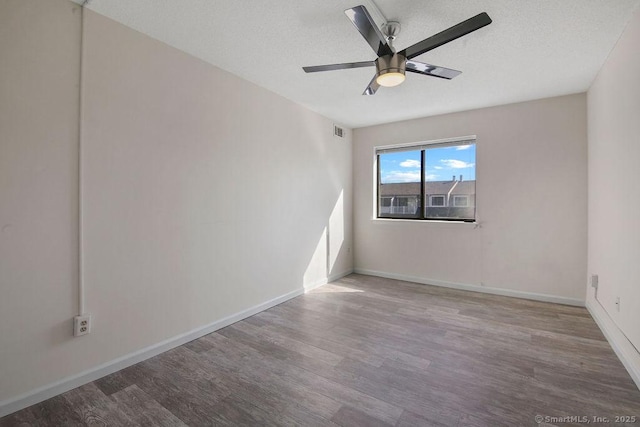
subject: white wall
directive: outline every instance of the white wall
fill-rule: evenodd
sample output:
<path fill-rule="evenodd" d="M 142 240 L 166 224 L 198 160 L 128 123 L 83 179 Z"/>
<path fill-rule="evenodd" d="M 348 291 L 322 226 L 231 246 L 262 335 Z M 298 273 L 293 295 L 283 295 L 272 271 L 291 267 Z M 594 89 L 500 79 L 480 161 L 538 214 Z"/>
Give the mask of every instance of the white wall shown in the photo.
<path fill-rule="evenodd" d="M 640 225 L 639 221 L 640 205 L 640 193 L 638 189 L 640 149 L 640 66 L 640 11 L 637 11 L 588 92 L 589 188 L 588 223 L 588 273 L 599 275 L 599 284 L 596 301 L 594 289 L 587 288 L 587 305 L 608 334 L 614 348 L 621 352 L 636 382 L 640 386 L 640 356 L 636 349 L 640 348 Z M 616 309 L 615 300 L 620 297 L 620 311 Z M 635 350 L 629 341 L 635 344 Z"/>
<path fill-rule="evenodd" d="M 41 1 L 7 0 L 0 2 L 0 401 L 73 372 L 72 355 L 83 343 L 70 340 L 71 322 L 77 306 L 77 192 L 78 70 L 80 30 L 80 12 L 78 6 L 63 0 Z"/>
<path fill-rule="evenodd" d="M 217 321 L 283 295 L 289 295 L 351 270 L 351 130 L 344 139 L 334 138 L 332 122 L 285 99 L 96 14 L 86 10 L 83 164 L 84 250 L 87 311 L 94 315 L 93 333 L 79 338 L 71 337 L 71 320 L 76 313 L 77 285 L 77 146 L 79 14 L 73 4 L 60 0 L 34 1 L 18 0 L 0 3 L 1 110 L 0 227 L 5 226 L 1 235 L 0 386 L 0 411 L 20 395 Z"/>
<path fill-rule="evenodd" d="M 494 292 L 528 296 L 552 296 L 551 300 L 575 303 L 583 302 L 586 265 L 587 187 L 586 96 L 580 94 L 432 117 L 358 129 L 354 130 L 354 212 L 355 266 L 357 271 L 426 282 L 467 287 L 481 286 Z M 482 227 L 476 228 L 472 224 L 385 220 L 374 220 L 374 146 L 434 140 L 477 134 L 477 212 Z"/>
<path fill-rule="evenodd" d="M 96 333 L 86 337 L 96 358 L 107 360 L 233 313 L 326 278 L 327 274 L 326 230 L 337 202 L 351 199 L 351 142 L 333 137 L 332 122 L 293 103 L 92 12 L 86 12 L 87 44 L 85 131 L 85 214 L 87 309 L 96 316 Z M 350 214 L 348 204 L 333 214 L 348 229 L 331 255 L 340 259 L 329 274 L 343 273 L 351 269 L 349 228 Z M 313 257 L 319 245 L 321 257 Z"/>

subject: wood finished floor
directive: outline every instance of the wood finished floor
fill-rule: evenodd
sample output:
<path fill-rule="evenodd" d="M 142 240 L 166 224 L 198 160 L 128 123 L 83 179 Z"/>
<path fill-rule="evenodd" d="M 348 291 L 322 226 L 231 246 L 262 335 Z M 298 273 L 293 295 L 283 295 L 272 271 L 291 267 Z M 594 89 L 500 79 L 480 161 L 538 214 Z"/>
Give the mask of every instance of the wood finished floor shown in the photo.
<path fill-rule="evenodd" d="M 96 381 L 0 419 L 0 426 L 28 425 L 47 426 L 104 425 L 184 426 L 227 425 L 373 426 L 537 426 L 534 416 L 601 416 L 613 421 L 616 416 L 635 416 L 640 427 L 640 393 L 585 309 L 434 287 L 360 275 L 351 275 L 204 337 Z M 552 423 L 546 425 L 581 425 L 579 423 Z"/>

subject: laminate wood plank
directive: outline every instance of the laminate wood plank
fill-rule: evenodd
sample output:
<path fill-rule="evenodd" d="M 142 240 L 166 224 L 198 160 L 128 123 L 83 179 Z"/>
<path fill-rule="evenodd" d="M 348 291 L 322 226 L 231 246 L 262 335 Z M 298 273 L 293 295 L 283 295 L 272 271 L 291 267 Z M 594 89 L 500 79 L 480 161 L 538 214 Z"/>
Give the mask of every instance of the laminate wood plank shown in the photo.
<path fill-rule="evenodd" d="M 237 369 L 237 359 L 229 359 L 224 356 L 212 358 L 207 355 L 198 354 L 197 360 L 192 360 L 191 364 L 198 366 L 208 373 L 202 376 L 212 376 L 217 380 L 233 386 L 233 397 L 252 404 L 262 410 L 286 416 L 293 423 L 299 423 L 303 425 L 332 425 L 329 420 L 304 407 L 301 403 L 306 392 L 274 376 L 259 375 L 263 370 L 257 371 L 258 375 L 254 376 L 243 375 L 242 371 Z M 339 404 L 323 396 L 317 395 L 309 406 L 315 409 L 325 407 L 324 403 L 329 402 L 329 408 L 324 415 L 329 416 L 334 414 Z M 212 334 L 208 339 L 210 346 L 215 346 L 217 334 Z M 325 402 L 320 402 L 317 397 L 325 400 Z"/>
<path fill-rule="evenodd" d="M 67 425 L 72 427 L 84 425 L 81 416 L 74 411 L 73 406 L 61 394 L 50 399 L 44 401 L 5 417 L 0 418 L 0 426 L 4 427 L 17 426 L 34 426 L 38 425 L 45 426 L 52 426 Z"/>
<path fill-rule="evenodd" d="M 439 287 L 355 274 L 339 280 L 340 285 L 349 283 L 349 287 L 365 291 L 369 295 L 389 299 L 396 299 L 405 303 L 407 307 L 424 307 L 425 303 L 456 309 L 473 308 L 484 308 L 492 310 L 510 307 L 516 307 L 524 313 L 531 311 L 536 312 L 549 312 L 576 315 L 591 318 L 585 308 L 501 296 Z M 394 283 L 393 287 L 388 286 L 390 282 Z"/>
<path fill-rule="evenodd" d="M 239 322 L 231 326 L 234 328 L 255 337 L 261 337 L 271 343 L 288 349 L 307 357 L 315 359 L 334 366 L 342 361 L 344 357 L 330 351 L 293 339 L 281 334 L 275 333 L 260 327 L 256 327 L 248 323 Z"/>
<path fill-rule="evenodd" d="M 134 426 L 137 424 L 131 419 L 93 383 L 90 383 L 67 392 L 62 395 L 76 414 L 80 415 L 83 425 L 92 426 L 117 425 L 120 426 Z"/>
<path fill-rule="evenodd" d="M 95 385 L 107 396 L 122 390 L 134 384 L 123 375 L 122 371 L 118 371 L 114 373 L 94 381 Z"/>
<path fill-rule="evenodd" d="M 479 322 L 477 318 L 456 314 L 435 312 L 427 310 L 418 310 L 411 308 L 403 308 L 398 310 L 397 315 L 401 316 L 405 315 L 413 318 L 417 321 L 427 321 L 432 322 L 444 331 L 461 332 L 473 332 L 475 335 L 513 340 L 531 341 L 531 332 L 525 328 L 519 328 L 499 322 L 493 321 L 489 321 Z"/>
<path fill-rule="evenodd" d="M 317 335 L 311 331 L 301 328 L 281 317 L 271 313 L 264 312 L 252 317 L 260 320 L 264 324 L 263 329 L 272 333 L 282 333 L 293 339 L 316 346 L 322 349 L 330 351 L 334 351 L 342 356 L 357 359 L 375 366 L 379 366 L 384 362 L 385 356 L 379 356 L 372 352 L 355 348 L 348 342 L 342 342 L 339 340 L 333 340 Z"/>
<path fill-rule="evenodd" d="M 197 353 L 200 353 L 205 352 L 211 349 L 212 348 L 212 344 L 206 340 L 204 340 L 200 338 L 192 341 L 188 343 L 184 344 L 184 347 L 189 349 Z"/>
<path fill-rule="evenodd" d="M 389 354 L 399 354 L 403 353 L 426 360 L 432 360 L 465 354 L 472 358 L 480 358 L 485 357 L 478 348 L 474 348 L 464 340 L 452 340 L 446 337 L 425 337 L 421 339 L 411 338 L 372 333 L 367 334 L 352 328 L 335 327 L 329 333 L 336 334 L 334 340 L 349 340 L 352 345 L 362 350 L 373 349 L 380 355 Z M 519 369 L 527 369 L 531 371 L 532 367 L 523 366 L 521 362 L 515 358 L 508 359 L 509 355 L 501 353 L 492 349 L 491 357 L 494 363 L 511 363 Z M 403 349 L 400 353 L 397 349 Z"/>
<path fill-rule="evenodd" d="M 406 343 L 389 346 L 385 345 L 389 339 L 374 339 L 370 341 L 363 340 L 364 333 L 348 331 L 347 333 L 339 334 L 340 329 L 335 327 L 317 333 L 336 345 L 347 342 L 349 347 L 367 355 L 375 355 L 384 358 L 395 358 L 394 354 L 402 353 L 412 355 L 427 360 L 439 358 L 457 360 L 462 353 L 474 349 L 463 341 L 459 344 L 448 340 L 433 341 L 429 338 L 425 337 L 419 342 L 419 346 L 410 346 Z M 497 351 L 488 358 L 476 351 L 465 357 L 476 360 L 485 358 L 488 363 L 495 364 L 505 369 L 514 369 L 525 375 L 533 375 L 533 366 L 527 366 L 515 358 L 516 363 L 512 366 L 508 364 L 508 360 Z M 287 328 L 285 319 L 280 319 L 272 314 L 267 315 L 263 313 L 278 329 Z M 398 352 L 398 348 L 402 348 L 403 352 Z M 290 328 L 287 333 L 292 334 Z M 373 365 L 380 365 L 378 361 Z M 395 340 L 396 336 L 391 338 Z M 359 357 L 351 357 L 357 359 Z"/>
<path fill-rule="evenodd" d="M 231 398 L 249 402 L 261 410 L 273 413 L 278 413 L 280 417 L 288 419 L 294 424 L 299 423 L 303 425 L 330 425 L 331 423 L 328 419 L 315 414 L 299 403 L 302 398 L 303 393 L 298 389 L 296 393 L 274 392 L 280 386 L 290 386 L 282 381 L 274 381 L 274 377 L 257 380 L 246 378 L 237 369 L 237 360 L 227 360 L 227 364 L 216 362 L 221 362 L 220 358 L 213 359 L 199 353 L 196 358 L 189 358 L 188 354 L 191 349 L 183 348 L 176 348 L 174 353 L 182 353 L 191 366 L 197 367 L 199 378 L 195 381 L 212 380 L 224 384 L 230 390 L 229 394 Z M 216 345 L 214 339 L 208 339 L 208 346 L 211 351 Z M 316 399 L 311 406 L 315 408 L 321 406 Z M 333 408 L 338 407 L 339 403 L 333 402 Z M 328 415 L 335 413 L 335 409 L 331 409 Z M 180 356 L 174 354 L 174 358 Z M 203 390 L 204 395 L 208 392 Z"/>
<path fill-rule="evenodd" d="M 340 282 L 349 284 L 349 287 L 364 291 L 369 297 L 378 298 L 390 302 L 396 302 L 411 307 L 424 308 L 427 304 L 454 309 L 474 308 L 492 304 L 496 301 L 500 302 L 513 299 L 505 297 L 439 287 L 424 285 L 401 281 L 395 281 L 394 289 L 388 286 L 389 279 L 373 278 L 369 276 L 353 275 L 349 278 L 343 278 Z"/>
<path fill-rule="evenodd" d="M 599 395 L 603 398 L 605 397 L 614 398 L 620 401 L 631 400 L 631 402 L 636 402 L 640 401 L 640 392 L 630 378 L 609 377 L 606 372 L 601 371 L 584 375 L 576 375 L 575 372 L 569 372 L 559 369 L 553 369 L 549 367 L 536 367 L 534 370 L 534 378 L 542 383 L 552 384 L 563 388 L 569 392 L 577 388 L 591 395 Z"/>
<path fill-rule="evenodd" d="M 607 342 L 580 337 L 568 336 L 564 334 L 551 333 L 545 330 L 544 333 L 532 333 L 531 345 L 538 347 L 543 347 L 552 349 L 557 352 L 571 353 L 572 354 L 578 353 L 591 355 L 613 363 L 613 360 L 611 356 L 615 355 Z"/>
<path fill-rule="evenodd" d="M 500 313 L 490 312 L 485 309 L 467 309 L 461 311 L 459 314 L 476 318 L 480 320 L 492 320 L 515 326 L 529 326 L 531 322 L 535 322 L 536 328 L 545 331 L 569 334 L 586 338 L 597 339 L 603 340 L 602 332 L 588 325 L 582 324 L 570 324 L 566 319 L 554 318 L 540 316 L 522 315 L 514 310 L 504 310 Z"/>
<path fill-rule="evenodd" d="M 165 352 L 162 356 L 150 359 L 145 363 L 149 366 L 161 375 L 169 371 L 171 375 L 163 377 L 167 381 L 179 382 L 180 391 L 188 391 L 195 395 L 201 396 L 209 400 L 223 400 L 235 391 L 235 385 L 218 379 L 216 370 L 211 370 L 210 366 L 204 366 L 200 363 L 200 359 L 193 356 L 193 354 L 188 348 L 181 346 Z"/>
<path fill-rule="evenodd" d="M 597 355 L 589 354 L 583 354 L 581 355 L 573 354 L 573 357 L 563 357 L 563 353 L 551 348 L 531 345 L 527 346 L 517 345 L 511 345 L 508 343 L 491 340 L 469 334 L 464 335 L 457 333 L 447 332 L 446 337 L 449 342 L 457 343 L 461 346 L 473 346 L 479 353 L 491 355 L 507 354 L 514 357 L 533 363 L 545 363 L 564 366 L 570 368 L 583 368 L 589 366 L 593 369 L 601 369 L 602 366 L 609 366 L 617 368 L 619 362 L 612 358 L 603 358 Z"/>
<path fill-rule="evenodd" d="M 312 411 L 300 404 L 296 398 L 287 396 L 285 393 L 274 392 L 274 388 L 269 383 L 264 386 L 249 382 L 235 377 L 229 380 L 239 384 L 238 389 L 229 397 L 233 399 L 239 399 L 245 402 L 249 402 L 262 410 L 272 414 L 278 414 L 278 418 L 285 415 L 292 423 L 307 427 L 322 426 L 331 426 L 335 424 L 329 420 L 316 414 Z"/>
<path fill-rule="evenodd" d="M 508 390 L 510 394 L 510 400 L 516 401 L 520 399 L 532 406 L 537 412 L 549 415 L 569 415 L 578 413 L 596 415 L 611 415 L 617 411 L 623 413 L 637 411 L 640 403 L 640 392 L 631 393 L 627 390 L 621 390 L 617 393 L 612 394 L 613 388 L 607 388 L 607 392 L 601 391 L 602 385 L 588 387 L 584 387 L 585 383 L 576 382 L 570 377 L 565 376 L 564 383 L 558 386 L 560 375 L 552 376 L 553 380 L 543 383 L 537 378 L 530 378 L 505 375 L 500 376 L 489 376 L 490 380 L 487 383 L 493 396 L 503 390 Z M 437 375 L 447 377 L 452 381 L 471 384 L 488 379 L 485 372 L 457 367 L 453 367 L 445 363 L 440 364 L 436 362 L 428 368 L 435 370 Z M 584 412 L 587 407 L 590 412 Z M 544 413 L 550 410 L 554 413 Z M 602 401 L 608 402 L 603 406 Z M 580 389 L 580 393 L 575 392 Z M 573 408 L 574 412 L 569 411 Z"/>
<path fill-rule="evenodd" d="M 583 308 L 449 289 L 361 275 L 351 275 L 230 326 L 74 390 L 0 419 L 0 427 L 16 426 L 159 425 L 221 426 L 232 425 L 305 426 L 368 425 L 427 426 L 537 426 L 535 415 L 559 417 L 575 415 L 606 416 L 613 420 L 615 415 L 640 416 L 640 393 L 591 317 Z"/>
<path fill-rule="evenodd" d="M 292 304 L 284 307 L 280 307 L 280 310 L 297 310 L 303 312 L 307 317 L 312 316 L 320 321 L 327 319 L 329 314 L 332 321 L 328 326 L 340 326 L 346 324 L 357 326 L 374 332 L 405 336 L 420 337 L 434 335 L 442 335 L 442 330 L 435 325 L 434 322 L 424 321 L 418 321 L 408 318 L 403 318 L 386 313 L 382 315 L 371 310 L 358 310 L 348 307 L 341 307 L 338 313 L 328 313 L 324 310 L 324 306 L 330 304 L 324 303 L 314 305 L 310 307 Z"/>
<path fill-rule="evenodd" d="M 399 388 L 392 387 L 388 383 L 376 381 L 364 376 L 343 370 L 333 369 L 318 373 L 318 374 L 350 388 L 372 396 L 382 401 L 388 402 L 402 409 L 410 409 L 416 413 L 423 416 L 428 419 L 437 420 L 446 425 L 454 425 L 458 417 L 456 412 L 461 409 L 451 409 L 441 403 L 445 400 L 439 398 L 448 396 L 446 390 L 435 391 L 438 395 L 438 399 L 430 399 L 412 392 L 403 387 Z"/>
<path fill-rule="evenodd" d="M 270 324 L 258 316 L 262 313 L 268 313 L 268 310 L 261 312 L 254 315 L 243 320 L 241 322 L 245 323 L 258 327 L 265 327 L 269 325 Z"/>
<path fill-rule="evenodd" d="M 125 414 L 137 425 L 148 427 L 157 426 L 180 427 L 187 426 L 182 421 L 152 398 L 135 384 L 124 389 L 112 394 L 110 397 Z"/>
<path fill-rule="evenodd" d="M 201 393 L 200 389 L 189 381 L 181 378 L 179 374 L 174 374 L 170 368 L 164 368 L 160 365 L 154 369 L 148 366 L 153 358 L 127 369 L 124 375 L 145 392 L 186 424 L 198 426 L 211 426 L 219 424 L 212 419 L 211 414 L 215 409 L 215 405 L 218 401 L 226 396 L 215 396 Z M 156 357 L 163 358 L 164 354 Z"/>
<path fill-rule="evenodd" d="M 271 411 L 265 410 L 245 400 L 241 396 L 230 396 L 222 401 L 218 402 L 210 415 L 215 422 L 220 425 L 241 426 L 301 426 L 303 425 L 284 414 L 277 414 L 277 418 Z"/>
<path fill-rule="evenodd" d="M 459 427 L 511 427 L 511 425 L 507 423 L 502 422 L 498 420 L 487 420 L 468 414 L 462 414 L 458 424 Z M 522 425 L 528 425 L 527 423 Z"/>
<path fill-rule="evenodd" d="M 440 332 L 434 333 L 424 330 L 414 327 L 408 326 L 407 329 L 411 330 L 411 333 L 404 333 L 403 329 L 392 331 L 390 332 L 378 323 L 357 319 L 350 315 L 343 313 L 340 318 L 344 320 L 341 324 L 347 324 L 348 326 L 333 327 L 325 330 L 324 334 L 338 331 L 342 331 L 344 337 L 350 339 L 355 337 L 368 338 L 372 340 L 386 342 L 390 340 L 397 340 L 401 338 L 415 338 L 419 341 L 436 340 L 438 336 L 442 336 L 442 332 L 448 329 L 440 328 Z M 511 342 L 513 337 L 525 340 L 530 340 L 530 334 L 521 332 L 514 333 L 508 331 L 506 326 L 502 326 L 501 330 L 491 332 L 483 331 L 476 332 L 476 335 L 480 335 L 484 336 L 489 335 L 494 339 L 501 340 L 509 339 Z M 467 323 L 472 325 L 477 323 L 477 319 L 468 318 Z M 456 331 L 465 330 L 465 325 L 460 325 L 460 328 L 455 328 Z M 388 338 L 379 336 L 386 333 Z M 348 329 L 352 329 L 350 332 L 344 332 Z M 368 312 L 363 316 L 369 316 Z M 395 316 L 398 318 L 402 316 Z M 507 338 L 503 337 L 505 334 Z"/>
<path fill-rule="evenodd" d="M 611 348 L 605 349 L 589 350 L 580 345 L 566 347 L 556 346 L 553 339 L 546 345 L 538 346 L 544 349 L 544 356 L 536 359 L 536 367 L 564 373 L 570 375 L 595 380 L 601 385 L 626 388 L 633 391 L 638 391 L 637 387 L 622 364 L 617 358 Z M 567 338 L 558 338 L 563 342 Z"/>
<path fill-rule="evenodd" d="M 502 389 L 485 378 L 464 381 L 460 379 L 442 375 L 438 372 L 430 372 L 426 374 L 419 374 L 415 372 L 390 368 L 375 370 L 356 361 L 345 361 L 339 365 L 338 369 L 349 372 L 359 377 L 365 377 L 377 384 L 376 389 L 380 389 L 383 383 L 392 389 L 399 390 L 417 396 L 441 406 L 452 409 L 459 408 L 463 411 L 492 416 L 498 413 L 506 420 L 516 423 L 521 421 L 523 415 L 532 411 L 528 404 L 528 400 L 523 393 L 512 387 L 507 390 Z M 404 407 L 411 410 L 416 408 L 408 408 Z"/>
<path fill-rule="evenodd" d="M 392 427 L 393 425 L 373 417 L 364 412 L 349 406 L 342 406 L 332 419 L 333 422 L 341 426 L 348 427 Z"/>
<path fill-rule="evenodd" d="M 589 383 L 585 381 L 576 381 L 565 378 L 563 383 L 559 376 L 553 381 L 547 379 L 542 381 L 538 378 L 531 383 L 529 392 L 540 412 L 554 405 L 559 409 L 574 407 L 576 411 L 583 407 L 585 415 L 606 416 L 612 419 L 617 415 L 624 414 L 640 415 L 640 392 L 615 393 L 613 389 L 607 387 L 607 392 L 594 391 L 598 390 L 592 386 L 580 387 Z M 562 406 L 558 407 L 558 402 L 562 402 Z M 569 415 L 572 413 L 567 411 Z"/>
<path fill-rule="evenodd" d="M 276 394 L 282 398 L 308 409 L 311 413 L 329 420 L 341 407 L 341 403 L 329 396 L 322 394 L 288 378 L 285 371 L 278 372 L 268 368 L 266 364 L 256 368 L 253 363 L 245 363 L 246 360 L 252 357 L 251 350 L 240 345 L 234 345 L 232 341 L 221 335 L 215 333 L 204 337 L 219 344 L 205 354 L 200 356 L 202 363 L 212 369 L 230 377 L 241 384 L 247 384 L 263 395 Z"/>
<path fill-rule="evenodd" d="M 323 348 L 334 349 L 346 357 L 368 363 L 374 366 L 381 366 L 384 361 L 389 359 L 394 360 L 402 359 L 405 355 L 423 360 L 423 364 L 428 365 L 428 361 L 440 359 L 455 362 L 469 363 L 484 362 L 479 368 L 485 369 L 489 366 L 494 365 L 499 369 L 509 371 L 515 370 L 518 374 L 533 376 L 533 365 L 526 365 L 517 358 L 512 366 L 505 358 L 498 356 L 487 357 L 477 353 L 469 355 L 463 354 L 459 347 L 445 348 L 441 343 L 432 343 L 425 340 L 426 347 L 412 353 L 413 349 L 398 346 L 388 347 L 378 340 L 370 342 L 335 334 L 335 330 L 324 331 L 322 337 L 314 333 L 306 332 L 302 329 L 290 324 L 287 320 L 272 313 L 265 312 L 253 317 L 261 316 L 262 322 L 268 324 L 267 330 L 279 331 L 287 335 Z M 402 348 L 402 352 L 397 349 Z"/>
<path fill-rule="evenodd" d="M 393 356 L 386 359 L 381 366 L 384 367 L 393 367 L 397 366 L 409 369 L 426 370 L 431 363 L 431 361 L 420 357 L 414 356 L 410 354 L 401 352 L 394 352 Z"/>
<path fill-rule="evenodd" d="M 271 342 L 261 337 L 251 335 L 235 327 L 231 326 L 218 331 L 218 333 L 234 341 L 245 344 L 263 354 L 267 354 L 284 362 L 310 370 L 320 370 L 328 368 L 334 365 L 314 358 L 306 356 L 283 346 Z"/>
<path fill-rule="evenodd" d="M 630 395 L 637 395 L 638 391 L 629 377 L 619 384 L 625 387 L 614 386 L 608 381 L 600 381 L 604 378 L 608 378 L 609 369 L 605 375 L 600 371 L 588 373 L 582 369 L 582 372 L 570 371 L 569 375 L 564 374 L 567 372 L 566 368 L 558 369 L 552 369 L 550 363 L 537 362 L 534 360 L 530 361 L 535 365 L 533 374 L 524 376 L 515 376 L 507 372 L 497 372 L 486 369 L 478 369 L 478 366 L 457 363 L 457 359 L 453 358 L 448 360 L 436 360 L 431 368 L 442 371 L 453 370 L 462 377 L 466 373 L 470 373 L 483 372 L 484 375 L 489 374 L 492 378 L 508 382 L 505 386 L 522 380 L 530 384 L 530 380 L 534 378 L 538 380 L 543 376 L 550 380 L 554 379 L 559 380 L 564 377 L 568 387 L 575 390 L 574 394 L 578 394 L 586 389 L 586 387 L 580 387 L 581 381 L 586 385 L 590 382 L 594 387 L 605 390 L 610 393 L 618 391 Z M 564 357 L 575 357 L 575 355 L 565 355 Z M 578 356 L 577 361 L 582 357 Z M 621 370 L 624 371 L 621 365 Z"/>
<path fill-rule="evenodd" d="M 31 426 L 35 424 L 36 420 L 32 415 L 30 411 L 22 410 L 1 418 L 0 419 L 0 427 L 27 427 Z"/>
<path fill-rule="evenodd" d="M 420 369 L 426 368 L 429 365 L 430 361 L 423 358 L 402 352 L 392 348 L 378 346 L 362 351 L 345 346 L 341 346 L 339 351 L 348 353 L 351 357 L 360 360 L 364 357 L 367 363 L 371 363 L 370 358 L 371 354 L 376 353 L 380 356 L 375 360 L 374 366 L 380 366 L 383 362 L 388 361 L 388 363 L 402 363 L 410 365 Z M 264 337 L 274 342 L 279 343 L 288 348 L 298 348 L 300 342 L 294 339 L 288 338 L 276 331 L 265 328 L 253 328 L 244 330 L 255 337 Z M 333 353 L 327 352 L 330 356 L 328 363 L 334 366 L 345 358 L 341 356 L 337 356 Z M 325 345 L 328 348 L 335 349 L 341 343 L 334 341 Z M 310 356 L 318 358 L 325 355 L 324 351 L 318 355 L 315 350 L 310 353 L 306 353 Z M 239 328 L 244 327 L 239 324 L 233 326 Z M 317 349 L 314 344 L 311 349 Z"/>
<path fill-rule="evenodd" d="M 458 419 L 460 415 L 456 413 L 451 413 L 449 416 L 452 421 L 452 424 L 445 424 L 433 419 L 429 419 L 423 416 L 419 415 L 407 410 L 405 410 L 396 424 L 396 427 L 450 427 L 453 425 L 457 426 L 459 421 Z"/>
<path fill-rule="evenodd" d="M 342 383 L 353 387 L 354 383 L 350 381 L 358 381 L 358 378 L 346 378 L 350 374 L 342 372 L 327 377 L 329 378 Z M 324 376 L 329 375 L 329 371 L 328 367 L 323 367 L 315 372 L 319 375 Z M 367 385 L 365 385 L 359 389 L 365 392 L 369 391 L 371 387 Z M 395 400 L 398 401 L 405 401 L 404 395 L 402 398 Z M 387 397 L 383 394 L 382 396 L 378 395 L 376 396 L 380 397 Z M 422 405 L 423 409 L 426 405 Z"/>
<path fill-rule="evenodd" d="M 155 371 L 148 367 L 147 362 L 142 362 L 113 373 L 94 381 L 94 384 L 107 396 L 124 389 L 134 384 L 139 381 L 156 374 Z"/>
<path fill-rule="evenodd" d="M 451 307 L 451 302 L 444 305 L 438 305 L 435 297 L 423 295 L 413 292 L 413 297 L 405 298 L 408 294 L 404 295 L 400 293 L 389 293 L 365 291 L 358 291 L 362 293 L 322 294 L 323 289 L 314 290 L 314 300 L 300 301 L 297 303 L 308 305 L 314 304 L 317 301 L 327 302 L 335 306 L 337 311 L 344 307 L 354 309 L 366 308 L 364 310 L 376 310 L 387 313 L 393 313 L 399 309 L 409 307 L 418 310 L 426 310 L 452 313 L 453 314 L 459 312 L 459 307 Z M 477 304 L 468 304 L 463 307 L 475 308 Z M 428 305 L 423 304 L 428 301 Z"/>
<path fill-rule="evenodd" d="M 402 411 L 400 408 L 360 391 L 328 379 L 317 373 L 332 370 L 332 366 L 326 364 L 322 366 L 315 364 L 309 364 L 306 368 L 302 368 L 293 363 L 288 363 L 273 354 L 265 354 L 247 344 L 254 342 L 250 335 L 234 333 L 232 338 L 228 339 L 229 346 L 216 348 L 216 350 L 234 353 L 238 349 L 243 355 L 242 364 L 244 368 L 252 371 L 261 370 L 268 366 L 268 371 L 280 377 L 286 377 L 291 383 L 295 383 L 307 389 L 331 398 L 336 401 L 361 409 L 379 419 L 393 424 L 399 417 Z M 316 373 L 309 371 L 309 369 L 317 369 Z M 279 350 L 276 354 L 281 354 Z"/>

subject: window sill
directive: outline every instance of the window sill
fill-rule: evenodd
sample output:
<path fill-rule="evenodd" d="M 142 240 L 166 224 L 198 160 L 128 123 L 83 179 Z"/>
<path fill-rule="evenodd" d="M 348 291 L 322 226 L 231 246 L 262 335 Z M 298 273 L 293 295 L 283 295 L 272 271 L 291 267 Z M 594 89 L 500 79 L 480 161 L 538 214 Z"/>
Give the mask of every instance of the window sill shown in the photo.
<path fill-rule="evenodd" d="M 437 220 L 426 220 L 395 218 L 380 218 L 374 217 L 370 220 L 375 223 L 376 222 L 384 223 L 391 222 L 416 223 L 434 224 L 459 225 L 463 225 L 468 227 L 479 228 L 481 223 L 476 221 L 474 222 Z"/>

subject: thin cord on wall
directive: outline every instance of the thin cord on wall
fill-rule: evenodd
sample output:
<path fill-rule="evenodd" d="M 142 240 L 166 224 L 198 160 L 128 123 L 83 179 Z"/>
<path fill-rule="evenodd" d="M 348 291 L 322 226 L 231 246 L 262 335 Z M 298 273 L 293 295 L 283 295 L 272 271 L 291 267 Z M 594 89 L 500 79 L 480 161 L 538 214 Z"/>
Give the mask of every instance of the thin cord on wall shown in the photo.
<path fill-rule="evenodd" d="M 84 7 L 90 0 L 85 0 L 80 8 L 80 14 L 81 26 L 80 30 L 79 75 L 78 123 L 78 315 L 83 315 L 85 310 L 84 262 L 83 225 L 84 220 L 83 211 L 83 163 L 82 159 L 83 155 L 83 121 L 84 99 L 84 42 L 85 30 Z"/>

